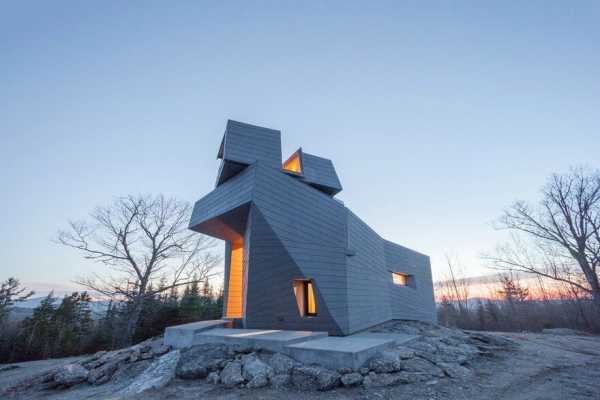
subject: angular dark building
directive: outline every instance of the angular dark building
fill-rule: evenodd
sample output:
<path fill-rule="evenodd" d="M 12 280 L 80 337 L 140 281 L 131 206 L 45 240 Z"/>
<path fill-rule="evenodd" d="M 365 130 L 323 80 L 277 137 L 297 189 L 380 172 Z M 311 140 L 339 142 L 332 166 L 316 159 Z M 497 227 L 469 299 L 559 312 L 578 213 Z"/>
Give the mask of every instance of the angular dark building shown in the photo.
<path fill-rule="evenodd" d="M 430 264 L 428 257 L 382 238 L 334 196 L 343 189 L 332 162 L 327 159 L 298 150 L 282 163 L 280 131 L 229 120 L 217 155 L 221 161 L 214 190 L 195 203 L 189 229 L 225 240 L 224 318 L 236 320 L 238 326 L 249 328 L 326 331 L 331 335 L 346 335 L 392 319 L 418 320 L 435 322 L 436 318 Z"/>

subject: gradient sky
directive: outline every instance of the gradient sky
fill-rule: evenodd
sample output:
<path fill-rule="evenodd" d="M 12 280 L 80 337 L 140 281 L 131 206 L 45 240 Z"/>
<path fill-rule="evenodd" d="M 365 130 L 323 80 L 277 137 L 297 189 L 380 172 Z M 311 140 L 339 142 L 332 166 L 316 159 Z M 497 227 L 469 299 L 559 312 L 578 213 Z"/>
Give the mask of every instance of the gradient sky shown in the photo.
<path fill-rule="evenodd" d="M 435 278 L 445 274 L 444 253 L 458 257 L 471 276 L 486 273 L 478 254 L 493 249 L 505 234 L 493 230 L 491 223 L 515 199 L 534 199 L 547 176 L 577 163 L 600 167 L 600 2 L 375 2 L 183 2 L 41 2 L 4 2 L 0 14 L 0 169 L 1 251 L 0 280 L 13 275 L 31 285 L 69 285 L 72 279 L 92 270 L 77 254 L 50 242 L 58 229 L 118 195 L 160 192 L 193 202 L 212 189 L 216 173 L 216 153 L 228 118 L 282 130 L 284 158 L 298 147 L 333 160 L 345 190 L 338 197 L 384 237 L 430 255 Z"/>

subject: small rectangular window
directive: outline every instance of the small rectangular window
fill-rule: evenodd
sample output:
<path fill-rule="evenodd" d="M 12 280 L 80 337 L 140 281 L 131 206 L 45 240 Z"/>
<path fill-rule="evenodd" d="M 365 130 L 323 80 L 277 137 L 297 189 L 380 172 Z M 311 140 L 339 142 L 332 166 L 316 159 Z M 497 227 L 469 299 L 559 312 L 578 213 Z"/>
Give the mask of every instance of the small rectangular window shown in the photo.
<path fill-rule="evenodd" d="M 313 281 L 309 280 L 295 280 L 293 286 L 299 312 L 302 317 L 309 316 L 316 316 L 317 312 L 316 299 L 314 285 Z"/>
<path fill-rule="evenodd" d="M 404 286 L 408 286 L 409 276 L 405 274 L 394 272 L 392 272 L 393 283 L 397 285 Z"/>

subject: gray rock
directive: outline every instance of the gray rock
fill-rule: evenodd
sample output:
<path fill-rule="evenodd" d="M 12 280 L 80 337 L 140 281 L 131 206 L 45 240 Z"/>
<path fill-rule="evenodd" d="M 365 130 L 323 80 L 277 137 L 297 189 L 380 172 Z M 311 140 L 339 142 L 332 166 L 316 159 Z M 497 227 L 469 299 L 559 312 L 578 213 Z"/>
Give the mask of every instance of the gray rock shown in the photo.
<path fill-rule="evenodd" d="M 87 380 L 89 373 L 89 371 L 82 366 L 78 364 L 70 364 L 62 366 L 58 369 L 53 378 L 56 383 L 63 386 L 72 386 L 83 382 Z"/>
<path fill-rule="evenodd" d="M 120 364 L 118 361 L 112 361 L 107 363 L 104 363 L 100 366 L 96 368 L 91 370 L 88 375 L 88 382 L 92 384 L 97 385 L 103 384 L 109 381 L 114 373 L 116 371 Z"/>
<path fill-rule="evenodd" d="M 273 375 L 273 368 L 272 368 L 257 357 L 255 353 L 253 353 L 248 355 L 244 355 L 241 360 L 243 369 L 242 375 L 245 380 L 249 381 L 252 387 L 259 387 L 266 386 L 268 382 L 268 378 Z"/>
<path fill-rule="evenodd" d="M 291 384 L 291 376 L 288 374 L 278 374 L 271 377 L 270 380 L 273 387 L 278 389 L 285 388 L 289 387 Z"/>
<path fill-rule="evenodd" d="M 279 353 L 275 353 L 269 361 L 269 365 L 273 368 L 275 374 L 289 374 L 294 366 L 298 365 L 298 362 L 291 358 L 283 354 Z"/>
<path fill-rule="evenodd" d="M 369 368 L 377 373 L 387 373 L 399 371 L 401 368 L 401 360 L 398 353 L 391 351 L 387 351 L 387 350 L 379 353 L 370 360 L 368 364 Z"/>
<path fill-rule="evenodd" d="M 363 376 L 359 373 L 356 372 L 353 372 L 342 375 L 341 380 L 342 384 L 347 387 L 356 386 L 361 384 L 363 380 Z"/>
<path fill-rule="evenodd" d="M 211 371 L 216 371 L 224 367 L 227 362 L 230 355 L 226 346 L 220 345 L 209 344 L 192 347 L 182 353 L 176 371 L 177 377 L 184 379 L 204 379 Z"/>
<path fill-rule="evenodd" d="M 437 365 L 442 368 L 442 369 L 450 378 L 459 379 L 466 379 L 472 376 L 473 372 L 470 369 L 458 364 L 454 363 L 438 363 Z"/>
<path fill-rule="evenodd" d="M 363 378 L 363 384 L 366 388 L 375 387 L 383 387 L 388 386 L 395 385 L 400 383 L 400 379 L 398 374 L 381 373 L 383 374 L 370 374 Z"/>
<path fill-rule="evenodd" d="M 401 368 L 403 371 L 420 373 L 428 375 L 432 377 L 444 377 L 445 375 L 443 371 L 438 367 L 431 362 L 425 359 L 418 357 L 406 360 L 402 360 L 401 364 Z"/>
<path fill-rule="evenodd" d="M 220 382 L 220 378 L 219 373 L 215 372 L 212 372 L 208 374 L 207 378 L 207 382 L 213 384 L 217 384 Z"/>
<path fill-rule="evenodd" d="M 364 376 L 368 374 L 370 371 L 371 370 L 367 367 L 364 367 L 359 369 L 359 373 Z"/>
<path fill-rule="evenodd" d="M 310 390 L 317 389 L 323 391 L 330 390 L 338 386 L 340 382 L 340 374 L 322 367 L 316 366 L 301 366 L 293 368 L 291 377 L 292 383 L 295 387 L 304 390 Z"/>
<path fill-rule="evenodd" d="M 167 345 L 161 345 L 152 349 L 152 352 L 154 356 L 161 356 L 167 353 L 171 350 L 171 347 Z"/>
<path fill-rule="evenodd" d="M 242 365 L 240 361 L 233 361 L 229 362 L 221 372 L 220 377 L 221 382 L 227 387 L 233 387 L 243 382 L 244 380 L 242 373 Z"/>
<path fill-rule="evenodd" d="M 170 383 L 175 376 L 176 367 L 180 358 L 180 351 L 173 351 L 162 356 L 156 360 L 126 388 L 120 393 L 123 395 L 129 395 L 138 394 L 150 389 L 159 389 L 164 387 Z"/>
<path fill-rule="evenodd" d="M 268 385 L 269 381 L 266 375 L 258 375 L 255 377 L 247 383 L 246 387 L 249 388 L 258 388 L 263 387 Z"/>

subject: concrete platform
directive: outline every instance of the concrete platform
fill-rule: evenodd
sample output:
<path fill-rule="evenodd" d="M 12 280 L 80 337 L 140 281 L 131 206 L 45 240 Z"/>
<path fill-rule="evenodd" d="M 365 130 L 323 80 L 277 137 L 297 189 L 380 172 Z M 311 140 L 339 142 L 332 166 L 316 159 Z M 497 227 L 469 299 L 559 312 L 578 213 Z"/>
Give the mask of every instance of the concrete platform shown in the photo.
<path fill-rule="evenodd" d="M 251 329 L 223 329 L 217 328 L 197 333 L 194 338 L 194 344 L 213 343 L 218 343 L 233 344 L 250 347 L 254 349 L 263 349 L 275 352 L 284 352 L 287 346 L 307 341 L 324 338 L 328 336 L 327 332 L 299 331 L 273 330 Z"/>
<path fill-rule="evenodd" d="M 287 346 L 285 352 L 291 357 L 305 364 L 319 364 L 332 369 L 344 368 L 349 367 L 355 369 L 359 368 L 370 358 L 381 350 L 396 344 L 395 340 L 391 338 L 360 336 L 348 336 L 346 337 L 329 337 L 300 343 Z"/>
<path fill-rule="evenodd" d="M 216 328 L 226 327 L 231 325 L 231 321 L 227 320 L 209 320 L 205 321 L 202 321 L 186 324 L 167 327 L 165 330 L 164 343 L 175 348 L 182 348 L 189 347 L 195 344 L 194 339 L 197 334 L 204 331 Z"/>
<path fill-rule="evenodd" d="M 418 335 L 411 335 L 399 333 L 390 333 L 368 332 L 364 332 L 360 333 L 356 333 L 348 337 L 370 338 L 389 339 L 394 341 L 396 345 L 405 345 L 411 342 L 419 337 Z"/>

